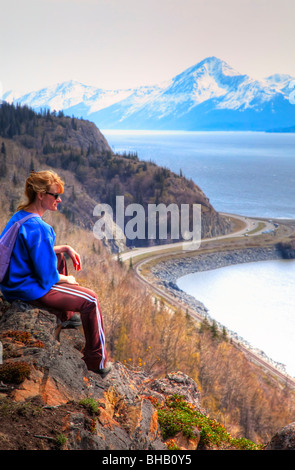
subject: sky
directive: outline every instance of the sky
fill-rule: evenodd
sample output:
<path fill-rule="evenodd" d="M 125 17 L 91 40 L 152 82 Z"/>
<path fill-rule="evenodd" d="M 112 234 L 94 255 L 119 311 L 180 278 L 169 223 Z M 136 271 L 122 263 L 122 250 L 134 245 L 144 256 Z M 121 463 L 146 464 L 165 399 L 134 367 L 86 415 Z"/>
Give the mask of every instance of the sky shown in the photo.
<path fill-rule="evenodd" d="M 25 93 L 72 79 L 88 85 L 106 89 L 132 88 L 142 85 L 152 85 L 168 80 L 207 57 L 215 56 L 225 61 L 238 72 L 257 78 L 261 78 L 277 73 L 285 73 L 295 77 L 295 0 L 8 0 L 0 0 L 1 13 L 0 42 L 0 93 L 10 90 Z"/>

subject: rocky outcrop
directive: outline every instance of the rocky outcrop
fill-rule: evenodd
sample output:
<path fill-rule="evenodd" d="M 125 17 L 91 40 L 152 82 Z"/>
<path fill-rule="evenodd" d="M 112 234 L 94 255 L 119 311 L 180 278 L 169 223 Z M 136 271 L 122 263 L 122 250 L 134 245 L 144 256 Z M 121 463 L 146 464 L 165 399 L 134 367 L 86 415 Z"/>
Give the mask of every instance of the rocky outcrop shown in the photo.
<path fill-rule="evenodd" d="M 200 406 L 200 394 L 196 383 L 183 373 L 177 372 L 161 379 L 153 379 L 140 370 L 130 370 L 118 362 L 114 363 L 112 371 L 103 380 L 99 375 L 88 371 L 82 359 L 81 349 L 84 345 L 84 336 L 80 330 L 62 330 L 59 342 L 55 337 L 56 325 L 55 316 L 47 311 L 19 301 L 9 304 L 0 297 L 0 334 L 3 347 L 3 363 L 0 367 L 0 414 L 3 409 L 1 404 L 5 403 L 10 414 L 1 415 L 0 449 L 50 449 L 57 445 L 59 435 L 65 438 L 65 449 L 102 450 L 168 450 L 161 433 L 155 406 L 152 401 L 164 402 L 166 396 L 177 393 L 182 395 L 199 410 Z M 27 412 L 28 408 L 35 410 L 33 414 Z M 181 435 L 182 445 L 187 438 Z M 196 449 L 197 443 L 195 439 L 194 444 Z"/>
<path fill-rule="evenodd" d="M 171 440 L 164 441 L 158 419 L 158 406 L 164 405 L 171 396 L 182 396 L 191 408 L 205 414 L 200 405 L 200 392 L 196 383 L 184 373 L 180 372 L 171 373 L 162 378 L 154 378 L 137 369 L 130 369 L 118 362 L 114 362 L 112 370 L 104 379 L 94 373 L 87 370 L 82 359 L 81 349 L 84 345 L 84 336 L 80 330 L 62 330 L 59 342 L 56 337 L 56 317 L 46 310 L 32 307 L 28 304 L 19 301 L 9 304 L 0 296 L 0 338 L 3 349 L 3 360 L 0 366 L 0 450 L 53 450 L 57 449 L 76 450 L 136 450 L 165 451 Z M 179 430 L 173 438 L 173 445 L 182 450 L 207 450 L 201 439 L 201 430 L 195 427 L 189 437 Z M 266 448 L 270 450 L 295 449 L 295 422 L 274 436 Z"/>

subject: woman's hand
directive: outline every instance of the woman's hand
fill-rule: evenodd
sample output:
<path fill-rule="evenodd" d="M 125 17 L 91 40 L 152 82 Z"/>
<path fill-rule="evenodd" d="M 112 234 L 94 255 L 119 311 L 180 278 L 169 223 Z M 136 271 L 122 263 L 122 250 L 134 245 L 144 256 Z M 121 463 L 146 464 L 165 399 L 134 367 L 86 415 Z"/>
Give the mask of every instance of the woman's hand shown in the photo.
<path fill-rule="evenodd" d="M 82 269 L 81 264 L 81 260 L 80 256 L 72 247 L 68 246 L 67 248 L 67 252 L 68 254 L 71 258 L 73 262 L 74 268 L 76 271 L 80 271 Z"/>
<path fill-rule="evenodd" d="M 60 283 L 67 283 L 75 285 L 79 285 L 74 276 L 70 275 L 67 276 L 65 275 L 60 274 L 60 278 L 57 284 Z"/>
<path fill-rule="evenodd" d="M 78 283 L 75 278 L 74 276 L 70 275 L 65 277 L 67 278 L 66 281 L 67 283 L 72 284 L 78 285 Z"/>
<path fill-rule="evenodd" d="M 82 268 L 81 264 L 81 260 L 80 256 L 71 246 L 67 245 L 61 245 L 53 247 L 56 254 L 65 252 L 66 253 L 69 255 L 73 262 L 74 268 L 76 271 L 80 271 Z"/>

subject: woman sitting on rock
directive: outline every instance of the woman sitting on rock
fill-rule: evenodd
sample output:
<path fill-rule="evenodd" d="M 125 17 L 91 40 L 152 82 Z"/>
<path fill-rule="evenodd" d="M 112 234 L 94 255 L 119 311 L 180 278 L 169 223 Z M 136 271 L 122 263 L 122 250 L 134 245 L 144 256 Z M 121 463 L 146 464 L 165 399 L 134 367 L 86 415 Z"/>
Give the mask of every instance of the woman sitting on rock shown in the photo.
<path fill-rule="evenodd" d="M 55 236 L 53 228 L 43 221 L 42 217 L 46 211 L 57 211 L 58 205 L 61 201 L 60 195 L 64 189 L 64 183 L 57 174 L 51 171 L 33 171 L 26 181 L 25 187 L 26 203 L 20 205 L 17 211 L 9 221 L 2 234 L 6 232 L 13 223 L 32 213 L 35 215 L 24 222 L 20 227 L 11 257 L 8 270 L 0 286 L 3 294 L 7 301 L 12 301 L 18 299 L 40 306 L 46 307 L 58 317 L 59 323 L 63 323 L 71 320 L 76 312 L 80 312 L 85 338 L 85 347 L 83 351 L 83 358 L 88 369 L 99 374 L 103 377 L 110 371 L 111 366 L 107 361 L 104 327 L 98 299 L 96 294 L 90 289 L 80 286 L 72 275 L 68 275 L 66 260 L 63 253 L 67 253 L 72 260 L 75 270 L 79 271 L 81 267 L 80 255 L 69 245 L 54 246 Z"/>

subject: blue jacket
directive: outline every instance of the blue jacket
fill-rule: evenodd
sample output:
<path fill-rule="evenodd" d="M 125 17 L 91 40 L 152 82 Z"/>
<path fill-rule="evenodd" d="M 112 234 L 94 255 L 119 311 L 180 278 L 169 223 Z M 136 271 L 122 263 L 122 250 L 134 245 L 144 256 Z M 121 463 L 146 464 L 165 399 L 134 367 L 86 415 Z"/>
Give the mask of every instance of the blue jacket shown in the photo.
<path fill-rule="evenodd" d="M 57 268 L 57 258 L 54 249 L 54 244 L 56 236 L 52 227 L 45 222 L 38 216 L 30 219 L 23 223 L 20 227 L 12 254 L 8 270 L 0 286 L 1 291 L 7 301 L 12 301 L 17 299 L 26 301 L 35 300 L 46 294 L 54 284 L 58 282 L 60 277 Z M 19 220 L 29 213 L 22 210 L 15 213 L 9 221 L 1 235 L 3 235 L 15 221 Z"/>

